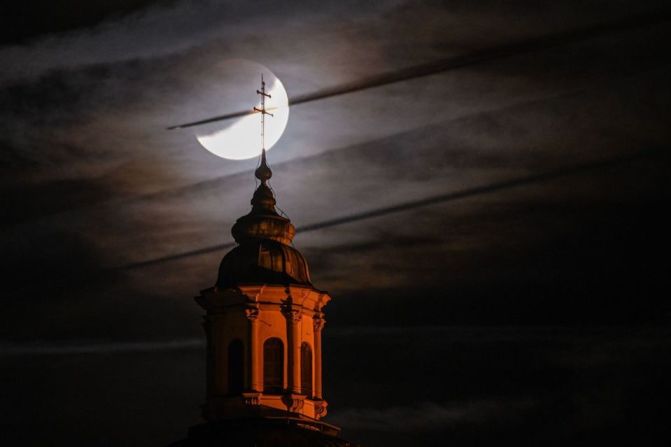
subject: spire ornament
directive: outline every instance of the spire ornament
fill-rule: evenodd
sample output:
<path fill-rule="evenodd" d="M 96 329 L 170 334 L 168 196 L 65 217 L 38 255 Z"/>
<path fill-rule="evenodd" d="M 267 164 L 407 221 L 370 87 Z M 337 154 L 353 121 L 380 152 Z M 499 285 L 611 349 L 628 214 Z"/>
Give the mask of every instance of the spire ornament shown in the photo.
<path fill-rule="evenodd" d="M 267 112 L 265 105 L 265 99 L 273 97 L 270 94 L 266 93 L 265 86 L 265 82 L 263 78 L 263 74 L 261 74 L 261 90 L 256 89 L 256 93 L 261 96 L 261 108 L 254 107 L 253 110 L 258 113 L 261 113 L 261 126 L 262 148 L 262 152 L 265 152 L 265 116 L 268 115 L 273 117 L 273 114 Z"/>
<path fill-rule="evenodd" d="M 256 178 L 260 180 L 264 185 L 272 176 L 272 170 L 268 167 L 266 159 L 266 153 L 265 149 L 262 149 L 261 159 L 261 163 L 257 169 L 255 170 L 255 174 Z"/>
<path fill-rule="evenodd" d="M 267 163 L 266 152 L 263 139 L 265 124 L 265 115 L 274 116 L 266 110 L 265 99 L 272 97 L 265 91 L 265 83 L 262 75 L 261 82 L 261 89 L 256 91 L 261 97 L 261 106 L 253 108 L 254 112 L 261 113 L 261 125 L 262 147 L 260 164 L 255 171 L 255 176 L 261 183 L 256 189 L 251 200 L 252 209 L 250 213 L 238 219 L 232 229 L 232 234 L 237 243 L 245 244 L 251 241 L 270 240 L 286 245 L 290 245 L 295 234 L 295 228 L 287 218 L 278 214 L 275 208 L 276 202 L 273 192 L 268 183 L 272 176 L 272 172 Z"/>
<path fill-rule="evenodd" d="M 265 82 L 261 73 L 261 89 L 255 91 L 261 97 L 261 107 L 253 107 L 254 112 L 261 114 L 261 145 L 262 147 L 260 164 L 255 171 L 255 177 L 261 181 L 261 183 L 255 192 L 251 202 L 253 206 L 253 211 L 276 214 L 275 207 L 276 201 L 272 191 L 267 183 L 272 176 L 272 172 L 267 163 L 265 145 L 265 116 L 269 114 L 272 118 L 273 114 L 267 111 L 265 102 L 266 98 L 271 98 L 270 94 L 266 93 Z"/>
<path fill-rule="evenodd" d="M 261 114 L 261 142 L 262 147 L 260 164 L 255 171 L 255 177 L 261 181 L 261 185 L 257 189 L 251 202 L 255 210 L 263 209 L 269 212 L 275 213 L 274 207 L 276 202 L 271 189 L 267 183 L 272 176 L 272 171 L 267 165 L 265 145 L 265 116 L 268 115 L 272 117 L 274 115 L 266 111 L 265 98 L 271 98 L 270 94 L 266 93 L 264 77 L 261 73 L 261 89 L 255 92 L 261 97 L 261 108 L 253 107 L 254 111 Z"/>

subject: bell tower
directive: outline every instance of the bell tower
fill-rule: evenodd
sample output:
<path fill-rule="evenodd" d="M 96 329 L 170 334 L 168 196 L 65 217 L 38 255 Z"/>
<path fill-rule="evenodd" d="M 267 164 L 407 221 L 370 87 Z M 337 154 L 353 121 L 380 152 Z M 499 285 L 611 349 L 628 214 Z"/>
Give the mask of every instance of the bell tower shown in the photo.
<path fill-rule="evenodd" d="M 324 325 L 324 306 L 331 300 L 328 294 L 315 288 L 311 283 L 307 264 L 302 254 L 290 245 L 296 230 L 289 220 L 276 212 L 274 195 L 268 184 L 273 172 L 268 167 L 264 150 L 255 175 L 261 181 L 251 200 L 252 211 L 237 220 L 232 229 L 233 236 L 238 245 L 225 255 L 220 265 L 216 286 L 202 291 L 196 300 L 206 311 L 204 326 L 207 338 L 207 401 L 204 407 L 204 416 L 208 421 L 245 416 L 288 416 L 317 420 L 326 415 L 327 404 L 322 395 L 321 336 Z"/>
<path fill-rule="evenodd" d="M 254 107 L 254 112 L 261 114 L 261 161 L 254 174 L 260 183 L 253 195 L 251 212 L 237 220 L 232 229 L 232 234 L 237 244 L 221 261 L 216 285 L 201 292 L 196 300 L 206 311 L 204 326 L 207 338 L 207 401 L 202 411 L 206 421 L 217 421 L 243 417 L 263 417 L 267 418 L 290 417 L 316 422 L 326 415 L 327 404 L 322 395 L 321 335 L 325 320 L 323 310 L 330 299 L 328 294 L 315 288 L 311 283 L 307 263 L 301 253 L 292 246 L 295 229 L 288 218 L 278 214 L 275 208 L 276 201 L 268 182 L 273 174 L 267 163 L 265 145 L 265 118 L 273 115 L 266 110 L 265 101 L 270 97 L 261 76 L 260 107 Z"/>
<path fill-rule="evenodd" d="M 306 259 L 292 244 L 295 228 L 289 219 L 275 211 L 276 200 L 268 182 L 273 174 L 267 163 L 264 139 L 265 116 L 273 116 L 265 109 L 265 99 L 269 97 L 262 76 L 261 89 L 256 92 L 261 96 L 260 107 L 254 107 L 254 112 L 261 114 L 261 160 L 254 174 L 260 183 L 253 194 L 251 212 L 237 219 L 231 231 L 237 245 L 224 256 L 220 264 L 216 285 L 201 291 L 195 300 L 205 310 L 204 325 L 207 341 L 206 373 L 207 377 L 207 398 L 202 410 L 205 423 L 191 427 L 187 438 L 170 445 L 174 447 L 223 445 L 245 447 L 327 446 L 332 447 L 355 447 L 352 443 L 339 438 L 340 428 L 320 420 L 327 414 L 327 403 L 322 396 L 322 331 L 325 323 L 324 308 L 331 299 L 329 294 L 312 286 Z"/>

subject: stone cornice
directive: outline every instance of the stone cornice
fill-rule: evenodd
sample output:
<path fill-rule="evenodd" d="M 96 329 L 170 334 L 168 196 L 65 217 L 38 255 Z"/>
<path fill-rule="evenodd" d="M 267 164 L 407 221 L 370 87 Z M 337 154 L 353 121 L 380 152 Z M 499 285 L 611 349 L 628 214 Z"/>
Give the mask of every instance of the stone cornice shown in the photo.
<path fill-rule="evenodd" d="M 331 297 L 326 293 L 310 287 L 265 285 L 243 285 L 236 288 L 220 289 L 214 287 L 203 290 L 194 300 L 210 314 L 218 314 L 232 308 L 240 308 L 249 313 L 248 309 L 267 310 L 280 306 L 284 308 L 288 306 L 292 309 L 296 309 L 308 314 L 321 313 L 321 309 L 330 301 Z"/>

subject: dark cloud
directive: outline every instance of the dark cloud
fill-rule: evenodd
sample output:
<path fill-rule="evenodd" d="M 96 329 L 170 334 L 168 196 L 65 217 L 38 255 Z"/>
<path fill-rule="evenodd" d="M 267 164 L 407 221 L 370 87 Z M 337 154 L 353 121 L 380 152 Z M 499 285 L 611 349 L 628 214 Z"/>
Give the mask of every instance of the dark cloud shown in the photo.
<path fill-rule="evenodd" d="M 352 430 L 368 430 L 386 433 L 400 432 L 419 433 L 444 430 L 459 424 L 472 423 L 479 425 L 494 423 L 502 424 L 515 417 L 521 417 L 521 413 L 530 411 L 534 406 L 532 402 L 512 402 L 481 401 L 458 404 L 454 403 L 442 403 L 422 402 L 409 407 L 393 407 L 381 409 L 351 409 L 339 412 L 332 419 L 334 423 L 347 427 Z"/>
<path fill-rule="evenodd" d="M 6 343 L 0 346 L 0 355 L 7 356 L 64 355 L 101 354 L 105 354 L 145 352 L 155 352 L 179 350 L 198 348 L 204 348 L 204 341 L 200 338 L 195 339 L 188 339 L 164 341 L 153 341 L 117 343 L 81 342 L 73 344 L 72 342 L 68 343 L 16 343 L 12 344 Z"/>
<path fill-rule="evenodd" d="M 653 445 L 669 433 L 663 422 L 668 361 L 669 329 L 620 328 L 504 327 L 342 327 L 333 319 L 326 326 L 326 388 L 332 421 L 344 424 L 344 436 L 371 445 L 403 445 L 412 439 L 425 445 L 444 445 L 445 439 L 468 445 L 525 440 L 556 445 L 600 439 L 609 441 L 642 439 Z M 3 390 L 3 401 L 13 409 L 3 421 L 8 427 L 6 442 L 135 445 L 144 443 L 165 444 L 183 436 L 187 425 L 196 423 L 203 398 L 203 346 L 189 339 L 146 343 L 50 344 L 35 349 L 36 353 L 4 356 L 0 377 L 7 386 Z M 108 411 L 81 411 L 92 403 L 92 397 Z M 25 396 L 40 393 L 40 400 L 27 402 Z M 29 430 L 38 422 L 41 430 Z"/>
<path fill-rule="evenodd" d="M 44 34 L 57 33 L 79 28 L 92 26 L 110 18 L 112 16 L 117 18 L 130 13 L 151 3 L 153 1 L 141 0 L 127 0 L 117 1 L 113 4 L 95 3 L 79 0 L 68 0 L 56 2 L 30 0 L 22 2 L 17 2 L 3 6 L 2 23 L 0 39 L 5 45 L 9 43 L 16 44 L 23 43 Z"/>
<path fill-rule="evenodd" d="M 346 434 L 373 445 L 402 445 L 412 439 L 425 445 L 443 445 L 446 439 L 463 445 L 481 445 L 496 439 L 502 442 L 544 442 L 553 445 L 599 438 L 609 441 L 639 437 L 651 441 L 665 432 L 654 413 L 663 400 L 649 395 L 663 386 L 661 372 L 669 366 L 662 353 L 668 348 L 668 340 L 662 341 L 666 330 L 632 330 L 628 328 L 610 328 L 570 329 L 558 327 L 517 328 L 513 327 L 366 327 L 341 329 L 328 325 L 329 381 L 332 388 L 331 413 L 335 420 L 342 418 L 352 425 Z M 628 410 L 632 404 L 646 406 L 635 416 Z M 629 426 L 618 425 L 626 413 Z M 352 368 L 351 365 L 362 365 L 365 358 L 365 368 Z M 449 396 L 449 401 L 441 401 L 442 396 Z"/>
<path fill-rule="evenodd" d="M 334 20 L 351 23 L 366 17 L 370 18 L 395 5 L 398 1 L 383 1 L 365 5 L 352 1 L 331 1 L 318 3 L 303 1 L 281 5 L 267 1 L 252 5 L 243 2 L 206 0 L 200 1 L 151 2 L 144 7 L 140 5 L 127 7 L 119 6 L 117 15 L 107 14 L 107 18 L 93 26 L 70 29 L 66 32 L 56 32 L 40 35 L 22 44 L 11 44 L 0 47 L 0 56 L 10 64 L 0 77 L 0 81 L 6 82 L 39 77 L 54 70 L 75 70 L 88 66 L 178 55 L 208 44 L 214 41 L 223 42 L 227 51 L 248 52 L 266 41 L 278 48 L 278 41 L 295 40 L 298 34 L 314 31 L 328 32 Z M 357 16 L 351 18 L 350 9 L 356 6 Z"/>
<path fill-rule="evenodd" d="M 89 206 L 107 199 L 111 192 L 106 185 L 83 179 L 70 179 L 66 180 L 57 180 L 29 185 L 24 184 L 19 187 L 11 185 L 2 190 L 2 201 L 4 206 L 2 226 L 13 226 L 24 221 L 57 213 L 67 208 Z"/>

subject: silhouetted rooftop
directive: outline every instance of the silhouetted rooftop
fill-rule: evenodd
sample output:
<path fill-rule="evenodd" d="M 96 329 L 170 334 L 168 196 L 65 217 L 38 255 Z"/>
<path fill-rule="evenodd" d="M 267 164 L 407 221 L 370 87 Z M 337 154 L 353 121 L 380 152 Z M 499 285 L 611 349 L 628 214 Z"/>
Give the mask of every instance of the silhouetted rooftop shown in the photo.
<path fill-rule="evenodd" d="M 212 422 L 191 427 L 187 439 L 173 443 L 168 447 L 189 447 L 212 446 L 244 447 L 357 447 L 357 445 L 344 440 L 338 437 L 307 426 L 303 427 L 300 422 L 290 419 L 237 419 L 228 421 Z"/>
<path fill-rule="evenodd" d="M 254 173 L 261 182 L 251 199 L 252 209 L 250 213 L 238 219 L 232 229 L 232 235 L 239 245 L 226 254 L 220 265 L 217 286 L 221 288 L 232 287 L 242 283 L 288 284 L 311 285 L 307 263 L 301 253 L 290 245 L 296 231 L 288 218 L 279 215 L 275 209 L 275 199 L 272 191 L 267 182 L 272 176 L 272 172 L 267 165 L 264 150 L 260 166 Z"/>

